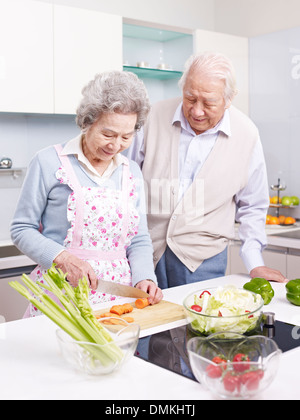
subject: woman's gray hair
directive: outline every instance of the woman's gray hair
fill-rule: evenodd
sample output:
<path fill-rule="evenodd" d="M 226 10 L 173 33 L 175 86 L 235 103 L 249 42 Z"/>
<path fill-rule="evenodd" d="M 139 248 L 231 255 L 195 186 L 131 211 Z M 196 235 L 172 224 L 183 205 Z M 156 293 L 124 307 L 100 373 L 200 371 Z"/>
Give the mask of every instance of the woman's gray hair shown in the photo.
<path fill-rule="evenodd" d="M 135 128 L 137 130 L 141 128 L 145 122 L 150 109 L 150 104 L 147 92 L 143 82 L 134 74 L 130 72 L 112 71 L 102 73 L 95 76 L 94 80 L 90 81 L 82 90 L 83 97 L 76 111 L 76 123 L 84 134 L 89 127 L 99 119 L 103 113 L 109 113 L 114 112 L 124 114 L 137 113 L 137 122 Z"/>
<path fill-rule="evenodd" d="M 213 78 L 224 80 L 225 85 L 224 96 L 226 104 L 231 101 L 237 93 L 236 84 L 235 71 L 232 63 L 230 59 L 224 55 L 220 53 L 208 52 L 200 54 L 191 56 L 188 60 L 185 65 L 185 70 L 179 82 L 179 87 L 183 90 L 186 83 L 187 78 L 191 70 L 195 70 L 201 74 L 201 73 Z"/>

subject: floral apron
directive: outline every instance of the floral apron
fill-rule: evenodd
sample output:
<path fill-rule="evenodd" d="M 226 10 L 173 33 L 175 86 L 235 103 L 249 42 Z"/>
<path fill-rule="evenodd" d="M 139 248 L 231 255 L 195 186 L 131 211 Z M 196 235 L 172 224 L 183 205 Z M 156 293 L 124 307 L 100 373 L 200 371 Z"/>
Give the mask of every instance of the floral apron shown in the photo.
<path fill-rule="evenodd" d="M 110 281 L 127 285 L 132 285 L 130 267 L 126 255 L 126 250 L 134 236 L 138 233 L 139 215 L 135 206 L 136 194 L 136 187 L 132 176 L 129 171 L 129 163 L 123 164 L 122 181 L 122 190 L 105 187 L 84 187 L 80 185 L 68 156 L 61 155 L 62 145 L 55 146 L 62 165 L 57 172 L 56 176 L 60 183 L 66 184 L 71 188 L 72 192 L 68 198 L 67 215 L 70 224 L 64 244 L 67 251 L 90 263 L 98 278 L 106 281 Z M 99 292 L 91 291 L 89 299 L 91 304 L 101 303 L 116 300 L 116 296 Z M 43 274 L 47 272 L 38 265 L 30 275 L 33 280 L 43 282 Z M 42 313 L 30 303 L 23 318 L 38 316 Z"/>

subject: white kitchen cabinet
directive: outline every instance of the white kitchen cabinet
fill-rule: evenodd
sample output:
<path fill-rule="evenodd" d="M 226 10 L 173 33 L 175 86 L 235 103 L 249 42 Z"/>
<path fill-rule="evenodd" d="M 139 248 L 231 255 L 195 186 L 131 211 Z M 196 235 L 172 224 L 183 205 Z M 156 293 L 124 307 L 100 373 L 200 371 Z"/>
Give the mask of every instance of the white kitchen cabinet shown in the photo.
<path fill-rule="evenodd" d="M 287 278 L 290 280 L 300 278 L 300 250 L 298 250 L 296 254 L 296 251 L 290 251 L 290 254 L 287 255 Z"/>
<path fill-rule="evenodd" d="M 91 10 L 59 5 L 54 5 L 54 86 L 55 108 L 54 112 L 57 114 L 75 114 L 81 97 L 81 89 L 98 73 L 111 70 L 122 70 L 122 18 L 118 16 L 106 14 Z"/>
<path fill-rule="evenodd" d="M 283 275 L 287 276 L 287 249 L 279 247 L 267 247 L 263 252 L 263 257 L 265 265 L 271 268 L 279 270 Z M 241 273 L 248 274 L 243 262 L 239 254 L 240 250 L 240 242 L 234 241 L 229 245 L 228 252 L 228 269 L 226 274 L 237 274 Z"/>
<path fill-rule="evenodd" d="M 28 301 L 11 287 L 8 282 L 15 281 L 20 281 L 20 276 L 15 277 L 5 278 L 0 278 L 0 317 L 4 318 L 6 322 L 14 321 L 20 319 L 22 319 L 28 305 Z"/>
<path fill-rule="evenodd" d="M 196 30 L 194 34 L 194 52 L 199 53 L 209 51 L 219 52 L 229 57 L 232 61 L 235 69 L 236 75 L 238 93 L 233 102 L 235 106 L 248 115 L 249 113 L 249 53 L 248 38 L 227 34 L 204 30 Z"/>
<path fill-rule="evenodd" d="M 53 113 L 53 37 L 52 4 L 30 0 L 0 0 L 0 97 L 0 112 L 48 113 Z"/>

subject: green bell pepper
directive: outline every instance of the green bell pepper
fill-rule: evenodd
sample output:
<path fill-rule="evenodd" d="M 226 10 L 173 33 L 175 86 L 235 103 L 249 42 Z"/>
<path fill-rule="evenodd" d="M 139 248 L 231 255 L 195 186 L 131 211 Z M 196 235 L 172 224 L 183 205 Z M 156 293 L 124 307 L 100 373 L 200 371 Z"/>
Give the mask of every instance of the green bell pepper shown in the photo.
<path fill-rule="evenodd" d="M 300 306 L 300 279 L 294 279 L 296 280 L 291 280 L 287 283 L 286 284 L 286 289 L 287 293 L 286 296 L 289 301 L 293 304 L 299 306 Z"/>
<path fill-rule="evenodd" d="M 270 283 L 270 282 L 263 278 L 253 278 L 243 286 L 243 288 L 250 291 L 261 295 L 264 301 L 264 305 L 268 305 L 271 301 L 274 296 L 274 291 Z"/>

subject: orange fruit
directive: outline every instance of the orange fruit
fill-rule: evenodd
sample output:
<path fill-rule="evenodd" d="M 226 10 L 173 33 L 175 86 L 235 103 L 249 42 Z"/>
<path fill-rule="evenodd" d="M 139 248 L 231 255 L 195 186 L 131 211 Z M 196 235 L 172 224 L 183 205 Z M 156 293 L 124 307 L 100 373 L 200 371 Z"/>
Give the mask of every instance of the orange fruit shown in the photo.
<path fill-rule="evenodd" d="M 279 218 L 275 216 L 272 216 L 270 219 L 269 224 L 275 225 L 279 224 Z"/>
<path fill-rule="evenodd" d="M 270 222 L 270 220 L 272 216 L 268 214 L 267 213 L 266 220 L 266 224 L 269 224 Z"/>
<path fill-rule="evenodd" d="M 295 218 L 291 217 L 286 217 L 284 223 L 285 224 L 294 224 L 296 222 Z"/>
<path fill-rule="evenodd" d="M 270 198 L 270 203 L 273 204 L 279 204 L 281 203 L 281 199 L 280 197 L 278 201 L 278 196 L 274 196 Z"/>
<path fill-rule="evenodd" d="M 284 224 L 286 217 L 282 215 L 280 215 L 279 218 L 279 222 L 280 224 Z"/>

